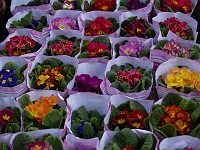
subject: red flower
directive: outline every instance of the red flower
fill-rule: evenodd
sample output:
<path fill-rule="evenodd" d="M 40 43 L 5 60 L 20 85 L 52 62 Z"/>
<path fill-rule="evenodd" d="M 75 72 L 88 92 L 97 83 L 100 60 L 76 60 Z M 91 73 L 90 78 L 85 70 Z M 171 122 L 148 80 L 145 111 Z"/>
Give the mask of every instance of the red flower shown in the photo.
<path fill-rule="evenodd" d="M 10 109 L 4 109 L 0 111 L 0 126 L 3 126 L 8 124 L 8 123 L 13 121 L 14 116 L 14 112 Z"/>
<path fill-rule="evenodd" d="M 129 146 L 124 146 L 120 149 L 123 150 L 138 150 L 136 148 Z"/>
<path fill-rule="evenodd" d="M 90 59 L 91 58 L 96 57 L 101 57 L 102 55 L 105 51 L 109 51 L 109 49 L 106 44 L 100 43 L 101 44 L 94 42 L 90 42 L 86 47 L 86 52 L 90 53 L 89 54 Z"/>
<path fill-rule="evenodd" d="M 116 4 L 116 0 L 103 0 L 105 1 L 99 0 L 94 0 L 94 2 L 90 7 L 90 11 L 96 10 L 107 11 L 112 11 Z"/>
<path fill-rule="evenodd" d="M 120 126 L 126 124 L 127 118 L 126 114 L 119 114 L 115 116 L 112 122 L 114 126 Z"/>
<path fill-rule="evenodd" d="M 48 145 L 44 142 L 41 142 L 38 140 L 35 141 L 30 143 L 26 148 L 26 150 L 53 150 L 52 146 Z"/>

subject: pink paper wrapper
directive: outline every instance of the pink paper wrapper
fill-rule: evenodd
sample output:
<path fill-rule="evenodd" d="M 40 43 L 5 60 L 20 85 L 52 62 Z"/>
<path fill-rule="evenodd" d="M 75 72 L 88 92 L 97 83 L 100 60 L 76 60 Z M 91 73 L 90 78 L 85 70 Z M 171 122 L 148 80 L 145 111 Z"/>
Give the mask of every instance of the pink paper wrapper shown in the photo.
<path fill-rule="evenodd" d="M 31 67 L 31 62 L 23 58 L 19 57 L 1 57 L 0 62 L 1 62 L 0 65 L 0 70 L 2 70 L 3 66 L 8 62 L 12 62 L 16 64 L 20 67 L 25 66 L 23 65 L 27 64 L 27 67 L 23 74 L 24 76 L 24 81 L 20 84 L 16 86 L 12 87 L 4 87 L 0 86 L 0 97 L 5 96 L 13 97 L 17 97 L 21 95 L 27 91 L 28 90 L 27 83 L 27 73 L 28 71 Z"/>
<path fill-rule="evenodd" d="M 79 92 L 77 92 L 72 90 L 76 81 L 75 82 L 75 77 L 82 74 L 87 74 L 91 76 L 91 77 L 96 76 L 100 79 L 104 80 L 102 79 L 104 79 L 104 74 L 106 66 L 106 63 L 90 62 L 84 62 L 86 63 L 82 63 L 78 65 L 77 71 L 75 76 L 73 80 L 68 84 L 67 88 L 68 90 L 68 94 L 70 95 L 74 94 Z M 103 94 L 103 91 L 102 92 Z"/>
<path fill-rule="evenodd" d="M 27 14 L 28 14 L 29 11 L 21 11 L 23 12 L 19 12 L 14 15 L 14 16 L 9 19 L 6 25 L 6 27 L 9 33 L 13 33 L 15 31 L 19 29 L 28 30 L 33 37 L 41 41 L 42 42 L 44 42 L 46 38 L 49 35 L 50 29 L 51 28 L 47 27 L 43 28 L 42 32 L 37 31 L 32 29 L 24 28 L 10 28 L 10 24 L 15 20 L 19 20 L 25 16 Z M 31 10 L 33 14 L 33 18 L 37 20 L 38 20 L 43 16 L 47 16 L 47 13 L 43 12 L 45 11 L 39 10 Z"/>
<path fill-rule="evenodd" d="M 149 100 L 134 100 L 133 98 L 131 99 L 119 94 L 115 95 L 112 95 L 110 99 L 110 105 L 107 113 L 104 119 L 104 124 L 105 124 L 104 128 L 106 131 L 110 131 L 109 127 L 108 126 L 111 113 L 111 105 L 115 105 L 113 106 L 117 107 L 122 104 L 128 101 L 135 101 L 141 104 L 146 110 L 148 114 L 151 112 L 151 108 L 153 105 L 153 101 Z"/>
<path fill-rule="evenodd" d="M 153 68 L 153 63 L 148 60 L 139 58 L 124 56 L 120 56 L 116 59 L 113 59 L 108 62 L 105 72 L 105 78 L 107 73 L 114 64 L 119 65 L 124 65 L 125 63 L 129 63 L 133 65 L 135 67 L 140 67 L 144 69 L 148 69 L 148 70 Z M 140 99 L 147 99 L 150 94 L 152 86 L 147 90 L 139 91 L 141 92 L 124 93 L 115 88 L 111 87 L 111 83 L 110 82 L 107 78 L 103 81 L 106 86 L 106 91 L 107 89 L 108 94 L 112 95 L 117 94 L 121 94 L 127 97 L 129 97 L 137 100 Z M 152 82 L 153 84 L 153 79 Z"/>
<path fill-rule="evenodd" d="M 182 58 L 173 58 L 175 59 L 170 59 L 159 66 L 155 74 L 156 86 L 156 87 L 158 94 L 159 98 L 163 98 L 164 96 L 170 92 L 178 94 L 183 97 L 188 99 L 191 98 L 197 98 L 195 99 L 200 100 L 200 92 L 197 92 L 193 91 L 188 94 L 183 93 L 173 89 L 168 89 L 164 87 L 159 86 L 157 81 L 159 77 L 159 76 L 167 74 L 169 70 L 175 67 L 180 66 L 185 66 L 189 68 L 191 70 L 199 73 L 200 75 L 200 68 L 199 70 L 200 63 L 196 61 Z"/>
<path fill-rule="evenodd" d="M 9 35 L 0 45 L 0 50 L 4 49 L 6 44 L 10 39 L 11 38 L 15 36 L 27 36 L 29 37 L 40 44 L 41 44 L 40 50 L 39 48 L 38 51 L 33 53 L 25 54 L 18 57 L 21 57 L 31 61 L 35 59 L 35 58 L 41 50 L 43 46 L 42 44 L 43 44 L 41 41 L 36 38 L 31 34 L 29 34 L 31 33 L 27 31 L 29 30 L 19 29 L 14 32 L 15 33 L 9 34 Z M 0 56 L 1 58 L 1 54 Z"/>
<path fill-rule="evenodd" d="M 27 85 L 30 91 L 34 91 L 39 89 L 35 89 L 31 88 L 30 83 L 30 79 L 28 75 L 30 73 L 31 73 L 35 66 L 37 62 L 42 63 L 44 63 L 42 62 L 46 59 L 52 58 L 56 58 L 60 60 L 65 64 L 70 64 L 74 66 L 76 69 L 78 65 L 78 60 L 74 58 L 67 56 L 62 55 L 60 56 L 48 56 L 40 55 L 32 62 L 32 66 L 27 74 Z M 61 96 L 65 98 L 66 97 L 68 93 L 67 92 L 67 87 L 64 92 L 58 91 L 57 91 Z"/>

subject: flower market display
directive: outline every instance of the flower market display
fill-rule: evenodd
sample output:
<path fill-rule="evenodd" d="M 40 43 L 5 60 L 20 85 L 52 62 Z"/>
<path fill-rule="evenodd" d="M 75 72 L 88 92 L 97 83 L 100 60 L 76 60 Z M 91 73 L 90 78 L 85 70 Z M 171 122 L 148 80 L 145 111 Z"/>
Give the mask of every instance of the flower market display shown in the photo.
<path fill-rule="evenodd" d="M 197 0 L 25 0 L 12 0 L 10 10 L 13 16 L 7 21 L 6 25 L 9 35 L 0 45 L 0 150 L 173 150 L 177 149 L 184 150 L 199 150 L 200 132 L 200 44 L 196 43 L 198 34 L 197 29 L 198 21 L 191 17 L 194 10 L 197 5 Z"/>

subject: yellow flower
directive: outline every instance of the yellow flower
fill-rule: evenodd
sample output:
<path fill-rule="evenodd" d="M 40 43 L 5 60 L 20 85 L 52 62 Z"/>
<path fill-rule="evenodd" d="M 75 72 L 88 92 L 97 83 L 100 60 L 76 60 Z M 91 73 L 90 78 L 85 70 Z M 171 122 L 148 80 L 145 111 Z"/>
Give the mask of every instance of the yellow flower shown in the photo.
<path fill-rule="evenodd" d="M 43 85 L 47 79 L 49 79 L 50 76 L 48 75 L 39 75 L 38 78 L 39 81 L 37 83 L 38 86 Z"/>
<path fill-rule="evenodd" d="M 167 88 L 174 88 L 183 87 L 183 78 L 179 75 L 181 74 L 168 74 L 166 78 L 165 83 L 167 84 Z"/>
<path fill-rule="evenodd" d="M 198 77 L 198 78 L 195 82 L 195 89 L 199 91 L 200 91 L 200 77 Z"/>

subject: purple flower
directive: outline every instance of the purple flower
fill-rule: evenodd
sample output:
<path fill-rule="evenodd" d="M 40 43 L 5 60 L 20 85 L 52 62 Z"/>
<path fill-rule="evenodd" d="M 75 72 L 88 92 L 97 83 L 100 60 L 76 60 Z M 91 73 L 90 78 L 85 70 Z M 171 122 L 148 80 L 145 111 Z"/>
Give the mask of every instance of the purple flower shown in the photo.
<path fill-rule="evenodd" d="M 132 42 L 127 42 L 126 44 L 119 47 L 119 54 L 122 56 L 128 56 L 137 57 L 137 55 L 144 49 L 144 45 L 143 47 L 142 42 L 136 42 L 130 41 Z"/>
<path fill-rule="evenodd" d="M 98 78 L 99 77 L 96 76 L 92 77 L 88 83 L 89 85 L 90 86 L 95 89 L 98 90 L 100 90 L 100 85 L 103 80 Z"/>
<path fill-rule="evenodd" d="M 147 6 L 145 3 L 141 2 L 139 1 L 141 0 L 128 0 L 130 1 L 126 4 L 126 8 L 129 10 L 137 10 L 143 8 Z"/>
<path fill-rule="evenodd" d="M 51 28 L 53 28 L 53 30 L 66 30 L 70 29 L 74 30 L 78 30 L 78 26 L 76 21 L 69 17 L 65 18 L 55 18 L 55 19 L 51 21 Z"/>
<path fill-rule="evenodd" d="M 84 122 L 83 120 L 81 124 L 78 128 L 79 135 L 80 133 L 82 135 L 84 131 L 83 132 L 84 124 L 87 122 L 91 123 L 87 120 L 84 120 Z M 97 132 L 96 127 L 92 122 L 91 126 L 92 125 L 94 133 L 95 135 Z"/>
<path fill-rule="evenodd" d="M 78 76 L 76 76 L 75 80 L 80 83 L 84 85 L 87 85 L 89 80 L 90 80 L 90 76 L 87 74 L 82 74 Z"/>
<path fill-rule="evenodd" d="M 16 75 L 15 77 L 15 72 L 17 72 L 13 69 L 12 68 L 8 69 L 2 69 L 2 71 L 0 71 L 0 86 L 5 87 L 12 87 L 16 86 L 17 80 Z"/>
<path fill-rule="evenodd" d="M 35 141 L 30 143 L 26 148 L 26 150 L 37 150 L 35 149 L 40 150 L 53 150 L 52 146 L 47 145 L 45 142 L 41 142 L 38 140 Z"/>

